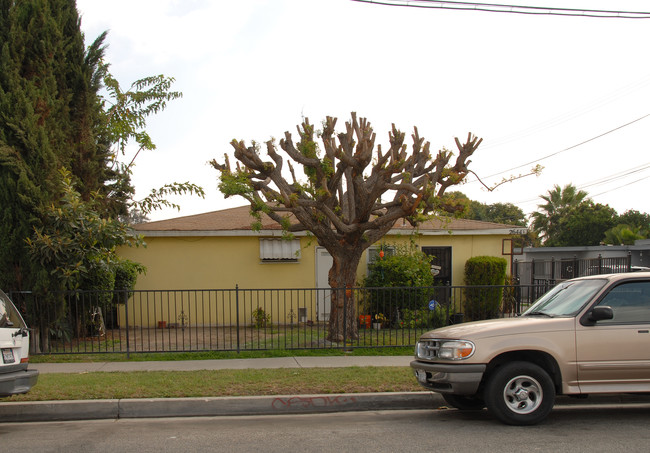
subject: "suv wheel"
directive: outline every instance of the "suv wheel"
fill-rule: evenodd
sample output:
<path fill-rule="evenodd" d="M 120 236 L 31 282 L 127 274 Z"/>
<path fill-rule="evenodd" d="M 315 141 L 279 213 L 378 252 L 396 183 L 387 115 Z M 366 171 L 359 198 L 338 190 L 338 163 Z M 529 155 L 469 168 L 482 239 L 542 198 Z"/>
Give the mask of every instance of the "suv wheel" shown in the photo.
<path fill-rule="evenodd" d="M 470 396 L 459 395 L 451 394 L 442 394 L 443 397 L 447 404 L 451 406 L 460 410 L 481 410 L 485 407 L 485 403 L 482 399 Z"/>
<path fill-rule="evenodd" d="M 496 369 L 488 380 L 484 394 L 487 407 L 498 419 L 504 423 L 514 425 L 530 425 L 540 422 L 549 414 L 553 407 L 555 398 L 555 387 L 548 373 L 542 368 L 534 364 L 526 362 L 513 362 Z"/>

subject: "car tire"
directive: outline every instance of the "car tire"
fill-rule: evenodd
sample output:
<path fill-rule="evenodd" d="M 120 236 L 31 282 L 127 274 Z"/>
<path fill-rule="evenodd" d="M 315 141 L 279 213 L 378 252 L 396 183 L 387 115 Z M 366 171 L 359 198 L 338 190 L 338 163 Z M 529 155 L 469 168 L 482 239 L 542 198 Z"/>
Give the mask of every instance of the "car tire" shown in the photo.
<path fill-rule="evenodd" d="M 554 405 L 555 397 L 555 387 L 549 374 L 542 368 L 532 363 L 526 362 L 512 362 L 497 368 L 488 379 L 485 389 L 484 396 L 488 410 L 503 423 L 513 425 L 530 425 L 538 423 L 547 417 Z"/>
<path fill-rule="evenodd" d="M 450 394 L 442 394 L 442 396 L 448 405 L 460 410 L 467 411 L 471 411 L 482 410 L 485 406 L 485 402 L 481 399 L 476 397 L 470 396 Z"/>

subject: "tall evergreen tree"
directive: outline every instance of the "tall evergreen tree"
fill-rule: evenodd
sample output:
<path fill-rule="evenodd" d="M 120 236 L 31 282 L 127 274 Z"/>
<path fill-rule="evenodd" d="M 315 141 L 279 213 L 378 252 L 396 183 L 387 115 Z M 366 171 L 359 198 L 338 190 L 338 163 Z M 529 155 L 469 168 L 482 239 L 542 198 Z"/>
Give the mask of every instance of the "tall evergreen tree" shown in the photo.
<path fill-rule="evenodd" d="M 97 52 L 101 53 L 101 42 L 92 59 L 87 58 L 75 0 L 0 0 L 0 205 L 2 209 L 0 215 L 0 286 L 6 289 L 33 289 L 40 275 L 42 285 L 47 285 L 47 275 L 31 269 L 25 241 L 39 225 L 42 209 L 56 200 L 60 191 L 60 176 L 58 168 L 70 168 L 76 180 L 85 182 L 79 187 L 83 197 L 100 188 L 104 181 L 106 153 L 94 137 L 101 109 L 97 105 L 97 85 L 93 85 L 92 76 L 97 67 L 90 64 L 97 61 Z"/>

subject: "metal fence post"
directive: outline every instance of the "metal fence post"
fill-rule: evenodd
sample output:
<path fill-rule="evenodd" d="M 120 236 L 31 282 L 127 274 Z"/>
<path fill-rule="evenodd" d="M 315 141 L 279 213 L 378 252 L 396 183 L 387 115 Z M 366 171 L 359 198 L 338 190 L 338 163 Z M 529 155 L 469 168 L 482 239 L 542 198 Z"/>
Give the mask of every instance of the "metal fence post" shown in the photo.
<path fill-rule="evenodd" d="M 347 287 L 343 292 L 343 346 L 345 350 L 347 343 L 347 305 L 348 301 L 347 294 Z"/>
<path fill-rule="evenodd" d="M 239 301 L 239 291 L 238 284 L 236 284 L 235 289 L 236 314 L 236 327 L 237 331 L 236 335 L 237 343 L 237 352 L 239 355 L 240 351 L 240 322 Z"/>
<path fill-rule="evenodd" d="M 531 284 L 535 284 L 535 258 L 531 259 L 531 269 L 530 273 L 531 281 L 530 279 Z"/>
<path fill-rule="evenodd" d="M 128 296 L 128 292 L 124 291 L 125 314 L 126 331 L 127 353 L 127 359 L 130 359 L 130 345 L 129 324 L 129 317 Z"/>
<path fill-rule="evenodd" d="M 598 257 L 598 273 L 599 275 L 603 273 L 603 261 L 602 254 L 599 254 Z"/>
<path fill-rule="evenodd" d="M 553 256 L 552 256 L 550 261 L 551 273 L 551 279 L 554 283 L 555 281 L 556 275 L 555 268 L 556 268 L 555 264 L 555 260 Z"/>

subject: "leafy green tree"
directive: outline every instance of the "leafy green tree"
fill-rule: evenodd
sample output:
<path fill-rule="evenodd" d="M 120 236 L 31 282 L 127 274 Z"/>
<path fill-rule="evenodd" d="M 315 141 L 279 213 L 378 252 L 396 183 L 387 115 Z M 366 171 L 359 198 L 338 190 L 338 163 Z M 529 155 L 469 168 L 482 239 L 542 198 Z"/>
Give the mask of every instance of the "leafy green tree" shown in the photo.
<path fill-rule="evenodd" d="M 475 201 L 471 201 L 469 211 L 465 217 L 469 219 L 520 226 L 527 226 L 526 216 L 523 211 L 518 207 L 511 203 L 504 203 L 486 204 Z"/>
<path fill-rule="evenodd" d="M 615 210 L 607 205 L 597 204 L 589 200 L 583 202 L 576 206 L 563 209 L 553 235 L 543 244 L 546 246 L 592 246 L 599 245 L 605 236 L 605 232 L 614 226 L 616 222 L 617 214 Z"/>
<path fill-rule="evenodd" d="M 560 221 L 566 215 L 567 211 L 581 204 L 587 197 L 587 192 L 578 189 L 570 183 L 563 188 L 557 185 L 545 195 L 540 196 L 546 203 L 538 205 L 539 211 L 532 214 L 532 228 L 538 235 L 544 245 L 549 246 L 552 244 L 552 238 L 556 237 L 559 233 Z M 548 243 L 550 239 L 551 243 Z"/>
<path fill-rule="evenodd" d="M 176 182 L 166 184 L 157 189 L 153 189 L 146 197 L 140 200 L 133 200 L 133 190 L 130 181 L 135 160 L 142 151 L 153 151 L 157 147 L 146 130 L 146 122 L 149 117 L 164 110 L 169 102 L 182 97 L 182 93 L 170 90 L 175 78 L 160 75 L 147 77 L 135 81 L 127 90 L 123 90 L 118 82 L 109 71 L 107 64 L 99 64 L 100 72 L 106 87 L 107 95 L 101 98 L 105 121 L 103 132 L 111 146 L 109 154 L 114 179 L 105 185 L 105 198 L 111 206 L 108 211 L 127 220 L 133 211 L 144 215 L 163 206 L 179 208 L 179 206 L 168 199 L 168 195 L 194 194 L 203 197 L 205 193 L 201 187 L 189 182 L 180 183 Z M 127 163 L 122 160 L 126 157 L 127 144 L 135 142 L 137 150 Z"/>
<path fill-rule="evenodd" d="M 43 271 L 56 277 L 52 280 L 60 285 L 58 289 L 79 289 L 84 281 L 100 278 L 107 272 L 115 275 L 115 268 L 121 260 L 116 253 L 116 247 L 124 245 L 138 245 L 142 242 L 127 225 L 116 219 L 102 218 L 96 210 L 97 202 L 93 197 L 88 201 L 83 200 L 79 192 L 74 189 L 70 173 L 66 170 L 61 170 L 62 190 L 58 203 L 45 208 L 43 214 L 43 225 L 34 229 L 33 235 L 26 241 L 30 251 L 31 258 L 39 264 Z M 113 290 L 100 283 L 101 289 Z M 56 288 L 50 282 L 50 289 Z"/>
<path fill-rule="evenodd" d="M 94 194 L 89 201 L 83 200 L 80 193 L 74 189 L 70 172 L 62 168 L 61 173 L 62 188 L 58 201 L 43 209 L 42 216 L 42 226 L 35 228 L 32 237 L 26 240 L 31 258 L 39 272 L 39 278 L 34 289 L 43 296 L 35 301 L 34 313 L 49 314 L 30 321 L 40 329 L 41 349 L 48 350 L 48 333 L 68 337 L 72 334 L 84 335 L 91 326 L 87 325 L 88 313 L 80 312 L 75 304 L 68 305 L 68 300 L 61 291 L 81 289 L 93 291 L 93 305 L 105 313 L 119 300 L 112 293 L 119 275 L 119 289 L 130 289 L 123 286 L 135 283 L 136 274 L 144 271 L 143 266 L 123 260 L 117 256 L 116 247 L 124 245 L 138 245 L 143 243 L 126 224 L 116 219 L 102 218 L 98 212 Z M 74 327 L 68 323 L 70 313 L 75 320 Z M 92 328 L 99 329 L 99 325 L 92 324 Z"/>
<path fill-rule="evenodd" d="M 646 213 L 642 213 L 636 210 L 629 210 L 622 214 L 618 216 L 618 224 L 628 225 L 637 228 L 641 231 L 650 231 L 650 214 Z"/>
<path fill-rule="evenodd" d="M 610 245 L 633 245 L 636 240 L 644 239 L 648 238 L 648 230 L 643 230 L 637 226 L 632 226 L 624 224 L 619 224 L 605 231 L 603 243 Z"/>

